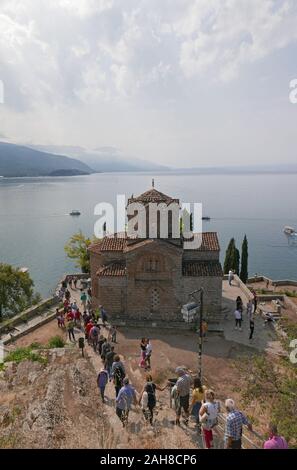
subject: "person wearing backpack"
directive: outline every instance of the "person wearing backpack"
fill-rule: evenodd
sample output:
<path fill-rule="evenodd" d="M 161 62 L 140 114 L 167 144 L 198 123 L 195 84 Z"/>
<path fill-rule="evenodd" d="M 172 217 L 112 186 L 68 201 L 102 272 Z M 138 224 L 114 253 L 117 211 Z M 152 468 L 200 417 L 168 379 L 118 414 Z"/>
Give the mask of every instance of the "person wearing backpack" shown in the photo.
<path fill-rule="evenodd" d="M 106 386 L 108 382 L 108 373 L 106 369 L 102 368 L 99 373 L 97 377 L 97 384 L 102 400 L 103 404 L 105 401 L 104 395 Z"/>
<path fill-rule="evenodd" d="M 90 334 L 89 332 L 91 342 L 94 350 L 94 352 L 96 352 L 99 338 L 100 331 L 100 327 L 96 324 L 90 329 Z"/>
<path fill-rule="evenodd" d="M 101 358 L 104 364 L 106 357 L 107 353 L 111 350 L 111 345 L 106 339 L 105 337 L 105 340 L 103 344 L 102 343 L 101 354 Z"/>
<path fill-rule="evenodd" d="M 199 417 L 203 432 L 205 446 L 208 450 L 213 447 L 213 430 L 218 423 L 218 415 L 220 411 L 220 403 L 215 400 L 215 395 L 213 391 L 209 389 L 205 391 L 205 403 L 201 407 L 199 413 Z"/>
<path fill-rule="evenodd" d="M 156 405 L 156 390 L 163 391 L 165 390 L 166 386 L 163 388 L 161 388 L 153 382 L 152 376 L 148 373 L 146 377 L 146 382 L 144 386 L 140 395 L 139 401 L 139 405 L 143 404 L 142 405 L 142 411 L 146 420 L 150 422 L 151 426 L 153 423 L 153 412 Z"/>
<path fill-rule="evenodd" d="M 106 353 L 105 362 L 105 367 L 108 373 L 109 377 L 111 376 L 111 372 L 113 361 L 114 363 L 114 359 L 116 355 L 116 354 L 114 350 L 114 346 L 112 346 L 110 350 Z"/>
<path fill-rule="evenodd" d="M 98 352 L 101 357 L 102 350 L 102 347 L 104 343 L 106 340 L 106 339 L 102 334 L 99 336 L 98 345 Z"/>
<path fill-rule="evenodd" d="M 111 376 L 113 379 L 114 384 L 115 388 L 116 396 L 117 397 L 119 392 L 122 387 L 123 383 L 123 381 L 126 375 L 124 366 L 121 360 L 119 355 L 114 356 L 114 360 L 111 371 Z"/>

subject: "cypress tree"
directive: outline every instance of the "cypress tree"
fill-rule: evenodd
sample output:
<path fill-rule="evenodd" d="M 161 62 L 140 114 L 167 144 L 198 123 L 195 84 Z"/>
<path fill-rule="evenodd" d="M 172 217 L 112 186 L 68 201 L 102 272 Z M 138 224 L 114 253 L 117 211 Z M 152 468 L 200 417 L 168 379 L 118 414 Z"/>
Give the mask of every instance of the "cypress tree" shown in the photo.
<path fill-rule="evenodd" d="M 240 265 L 240 254 L 239 250 L 235 247 L 234 252 L 234 258 L 235 262 L 234 263 L 234 268 L 235 272 L 239 277 Z"/>
<path fill-rule="evenodd" d="M 227 274 L 229 273 L 230 269 L 234 269 L 233 265 L 234 261 L 235 240 L 234 238 L 233 238 L 232 237 L 228 245 L 226 252 L 224 266 L 224 273 Z"/>
<path fill-rule="evenodd" d="M 245 236 L 242 245 L 241 265 L 240 278 L 242 281 L 242 282 L 246 283 L 248 278 L 248 243 L 246 235 Z"/>

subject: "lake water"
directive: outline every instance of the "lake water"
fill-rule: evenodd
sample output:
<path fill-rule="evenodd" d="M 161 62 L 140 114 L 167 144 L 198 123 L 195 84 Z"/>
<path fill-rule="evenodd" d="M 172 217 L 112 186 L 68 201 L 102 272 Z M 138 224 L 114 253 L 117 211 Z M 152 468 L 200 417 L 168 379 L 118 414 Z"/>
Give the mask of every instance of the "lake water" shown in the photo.
<path fill-rule="evenodd" d="M 97 203 L 105 201 L 115 204 L 116 194 L 137 195 L 151 188 L 151 178 L 155 177 L 155 188 L 171 196 L 180 198 L 181 202 L 202 202 L 204 215 L 211 216 L 211 221 L 203 223 L 203 231 L 217 231 L 220 239 L 222 262 L 224 257 L 226 246 L 233 235 L 236 239 L 237 245 L 241 246 L 242 239 L 247 233 L 249 244 L 249 274 L 262 273 L 277 279 L 297 279 L 297 247 L 289 246 L 287 238 L 283 233 L 284 224 L 297 227 L 297 175 L 178 175 L 127 173 L 116 174 L 112 173 L 78 177 L 54 178 L 0 179 L 0 261 L 22 267 L 27 266 L 35 282 L 36 290 L 45 296 L 52 292 L 62 275 L 75 270 L 72 262 L 67 259 L 64 253 L 64 246 L 70 236 L 79 230 L 89 235 L 93 234 L 94 224 L 98 217 L 94 215 L 94 208 Z M 83 214 L 79 217 L 71 217 L 67 214 L 73 209 L 79 209 Z"/>

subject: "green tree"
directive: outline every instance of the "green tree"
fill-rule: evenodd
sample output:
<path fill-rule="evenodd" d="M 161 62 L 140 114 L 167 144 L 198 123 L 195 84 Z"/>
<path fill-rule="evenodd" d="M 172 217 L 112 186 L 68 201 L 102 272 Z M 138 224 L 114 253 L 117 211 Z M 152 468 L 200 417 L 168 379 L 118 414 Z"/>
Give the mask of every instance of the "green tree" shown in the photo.
<path fill-rule="evenodd" d="M 239 277 L 240 265 L 240 254 L 239 250 L 235 247 L 234 254 L 234 268 L 235 272 Z"/>
<path fill-rule="evenodd" d="M 94 240 L 83 235 L 84 234 L 80 231 L 73 235 L 65 246 L 64 249 L 68 257 L 72 259 L 76 260 L 76 267 L 80 268 L 83 273 L 87 273 L 90 272 L 90 256 L 88 250 L 88 248 Z"/>
<path fill-rule="evenodd" d="M 233 238 L 232 237 L 228 245 L 226 252 L 224 266 L 224 273 L 227 274 L 228 274 L 231 269 L 233 270 L 234 268 L 234 255 L 235 243 L 235 239 Z"/>
<path fill-rule="evenodd" d="M 240 279 L 245 283 L 247 282 L 248 276 L 248 243 L 246 235 L 245 236 L 242 245 L 241 264 Z"/>
<path fill-rule="evenodd" d="M 235 240 L 233 237 L 230 241 L 226 251 L 224 266 L 224 273 L 227 274 L 230 270 L 234 271 L 237 275 L 239 275 L 240 265 L 240 253 L 238 249 L 237 250 Z"/>
<path fill-rule="evenodd" d="M 241 359 L 236 361 L 235 366 L 241 377 L 243 385 L 241 389 L 242 398 L 245 404 L 257 404 L 261 406 L 265 406 L 265 411 L 270 414 L 271 421 L 277 423 L 279 432 L 282 435 L 290 442 L 291 447 L 297 448 L 297 422 L 296 418 L 297 402 L 297 384 L 296 365 L 291 363 L 286 357 L 276 361 L 263 354 L 259 354 L 239 358 Z"/>
<path fill-rule="evenodd" d="M 21 271 L 17 268 L 15 268 L 10 265 L 0 263 L 0 321 L 4 315 L 17 314 L 29 307 L 34 303 L 35 299 L 33 288 L 34 284 L 29 274 Z"/>

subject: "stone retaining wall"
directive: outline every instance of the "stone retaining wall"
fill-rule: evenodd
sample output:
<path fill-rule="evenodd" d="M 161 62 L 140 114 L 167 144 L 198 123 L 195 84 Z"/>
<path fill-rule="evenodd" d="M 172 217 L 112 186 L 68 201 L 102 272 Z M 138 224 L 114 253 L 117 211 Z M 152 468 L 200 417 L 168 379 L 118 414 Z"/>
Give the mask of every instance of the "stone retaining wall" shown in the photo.
<path fill-rule="evenodd" d="M 0 334 L 7 332 L 12 328 L 13 328 L 19 324 L 29 320 L 38 315 L 45 310 L 50 308 L 53 306 L 58 304 L 58 298 L 55 296 L 44 300 L 36 305 L 26 310 L 15 316 L 0 323 Z"/>
<path fill-rule="evenodd" d="M 275 300 L 280 300 L 283 302 L 285 301 L 285 297 L 284 295 L 275 293 L 276 294 L 265 294 L 257 295 L 258 301 L 261 302 L 267 302 Z"/>
<path fill-rule="evenodd" d="M 297 287 L 297 281 L 293 280 L 273 280 L 265 276 L 261 275 L 257 276 L 256 276 L 249 278 L 248 277 L 247 283 L 265 282 L 269 281 L 270 284 L 277 287 L 282 286 L 290 286 Z"/>
<path fill-rule="evenodd" d="M 3 341 L 3 344 L 6 345 L 10 344 L 22 337 L 25 336 L 33 331 L 55 319 L 56 315 L 56 313 L 55 312 L 50 315 L 45 318 L 44 318 L 34 325 L 33 325 L 25 330 L 16 334 L 11 336 L 12 337 Z"/>

